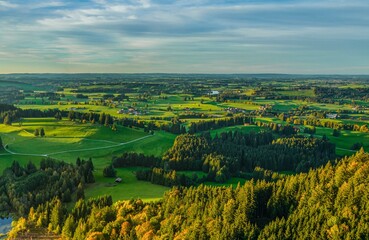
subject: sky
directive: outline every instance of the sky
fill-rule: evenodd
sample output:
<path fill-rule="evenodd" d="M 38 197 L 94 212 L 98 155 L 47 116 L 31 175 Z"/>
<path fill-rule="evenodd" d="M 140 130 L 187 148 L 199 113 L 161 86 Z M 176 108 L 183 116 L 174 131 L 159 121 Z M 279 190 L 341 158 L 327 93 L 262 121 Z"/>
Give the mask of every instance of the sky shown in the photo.
<path fill-rule="evenodd" d="M 0 73 L 241 73 L 341 74 L 369 74 L 369 0 L 242 0 L 83 0 L 0 0 Z"/>

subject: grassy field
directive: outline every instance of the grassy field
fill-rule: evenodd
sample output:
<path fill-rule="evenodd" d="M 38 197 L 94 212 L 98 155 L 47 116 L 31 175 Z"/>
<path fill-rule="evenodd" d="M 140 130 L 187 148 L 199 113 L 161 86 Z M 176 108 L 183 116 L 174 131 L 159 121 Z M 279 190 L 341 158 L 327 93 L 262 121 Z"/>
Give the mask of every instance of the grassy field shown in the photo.
<path fill-rule="evenodd" d="M 72 152 L 76 154 L 80 152 L 90 151 L 113 148 L 120 144 L 142 138 L 148 135 L 141 130 L 132 129 L 119 126 L 117 131 L 113 131 L 107 127 L 97 125 L 85 124 L 80 124 L 69 121 L 58 121 L 51 119 L 25 119 L 22 125 L 18 125 L 10 126 L 0 125 L 0 130 L 3 140 L 4 145 L 7 145 L 8 151 L 20 154 L 35 154 L 52 156 L 61 153 Z M 35 137 L 34 134 L 35 129 L 45 128 L 46 137 Z"/>
<path fill-rule="evenodd" d="M 143 181 L 138 181 L 135 176 L 134 172 L 141 168 L 123 168 L 121 169 L 117 169 L 117 177 L 123 178 L 121 183 L 115 183 L 113 178 L 105 178 L 98 174 L 97 177 L 95 173 L 96 183 L 89 185 L 85 192 L 85 196 L 88 198 L 106 194 L 112 196 L 114 201 L 121 200 L 128 200 L 134 198 L 139 198 L 145 201 L 155 201 L 161 199 L 165 191 L 169 190 L 169 188 L 160 185 L 156 185 L 149 182 Z"/>
<path fill-rule="evenodd" d="M 339 155 L 351 155 L 357 151 L 355 150 L 351 150 L 352 145 L 356 143 L 363 143 L 363 147 L 367 152 L 369 149 L 369 133 L 358 132 L 354 131 L 348 131 L 346 130 L 340 131 L 340 136 L 336 137 L 332 135 L 333 131 L 333 129 L 320 127 L 316 127 L 316 134 L 313 135 L 317 137 L 323 137 L 321 136 L 326 135 L 330 142 L 336 144 L 336 154 Z M 309 136 L 309 134 L 305 134 L 303 135 Z"/>
<path fill-rule="evenodd" d="M 325 134 L 329 139 L 332 142 L 336 144 L 337 152 L 337 154 L 349 155 L 353 154 L 354 151 L 350 150 L 353 144 L 358 143 L 363 143 L 364 147 L 364 148 L 367 152 L 369 149 L 369 133 L 365 133 L 352 131 L 340 131 L 340 136 L 336 137 L 332 136 L 333 129 L 321 128 L 316 128 L 316 134 L 321 136 Z"/>
<path fill-rule="evenodd" d="M 17 154 L 12 154 L 4 150 L 0 150 L 0 172 L 11 165 L 14 160 L 18 161 L 21 165 L 25 165 L 30 160 L 38 164 L 46 155 L 59 160 L 75 163 L 77 156 L 86 159 L 91 157 L 96 169 L 94 173 L 97 182 L 86 189 L 86 195 L 89 197 L 100 195 L 111 194 L 114 200 L 125 199 L 129 199 L 133 197 L 139 197 L 146 201 L 155 200 L 162 196 L 164 191 L 168 189 L 164 187 L 141 181 L 137 181 L 131 170 L 127 169 L 118 169 L 118 175 L 124 179 L 123 183 L 113 187 L 110 183 L 115 182 L 110 179 L 102 177 L 102 169 L 111 162 L 112 156 L 119 155 L 124 152 L 131 151 L 139 152 L 144 154 L 160 156 L 171 147 L 175 139 L 175 135 L 163 132 L 157 132 L 153 135 L 149 135 L 142 130 L 138 130 L 119 126 L 116 132 L 105 126 L 86 124 L 80 124 L 64 120 L 59 121 L 49 118 L 44 119 L 25 119 L 20 127 L 17 123 L 12 126 L 6 126 L 0 123 L 0 134 L 3 140 L 3 144 L 8 146 L 7 150 Z M 33 134 L 34 130 L 42 127 L 45 129 L 46 137 L 35 137 Z"/>
<path fill-rule="evenodd" d="M 334 129 L 321 127 L 316 127 L 316 132 L 315 137 L 321 137 L 326 134 L 330 141 L 336 144 L 336 153 L 339 155 L 351 155 L 356 151 L 350 150 L 353 144 L 358 143 L 363 143 L 364 148 L 367 152 L 369 149 L 369 133 L 365 133 L 361 132 L 344 130 L 340 132 L 340 136 L 336 137 L 332 136 L 333 130 Z M 280 124 L 285 125 L 286 123 L 277 118 L 267 117 L 260 117 L 255 119 L 258 121 L 264 122 L 268 123 L 271 122 Z M 363 124 L 367 124 L 367 121 L 363 121 L 341 120 L 327 119 L 323 119 L 322 122 L 327 121 L 331 121 L 339 123 L 346 123 L 362 125 Z M 251 129 L 257 133 L 257 126 L 247 126 Z M 310 134 L 302 134 L 306 136 L 310 136 Z M 223 131 L 223 129 L 220 129 L 219 132 Z"/>

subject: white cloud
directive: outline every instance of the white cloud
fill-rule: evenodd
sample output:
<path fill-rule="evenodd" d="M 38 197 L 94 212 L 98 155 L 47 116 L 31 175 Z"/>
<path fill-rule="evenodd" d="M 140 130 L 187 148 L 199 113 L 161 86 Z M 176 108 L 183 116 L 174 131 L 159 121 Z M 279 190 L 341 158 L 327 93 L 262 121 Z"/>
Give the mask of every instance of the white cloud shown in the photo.
<path fill-rule="evenodd" d="M 0 10 L 3 10 L 3 8 L 17 8 L 18 6 L 17 4 L 11 3 L 7 1 L 0 1 Z"/>
<path fill-rule="evenodd" d="M 130 15 L 126 18 L 130 20 L 134 20 L 138 19 L 136 15 Z"/>
<path fill-rule="evenodd" d="M 66 3 L 59 1 L 48 1 L 44 2 L 40 2 L 36 4 L 32 5 L 29 5 L 30 9 L 44 8 L 51 7 L 59 7 L 66 6 Z"/>
<path fill-rule="evenodd" d="M 145 8 L 149 8 L 151 5 L 151 1 L 149 0 L 137 0 L 141 5 L 141 6 Z"/>

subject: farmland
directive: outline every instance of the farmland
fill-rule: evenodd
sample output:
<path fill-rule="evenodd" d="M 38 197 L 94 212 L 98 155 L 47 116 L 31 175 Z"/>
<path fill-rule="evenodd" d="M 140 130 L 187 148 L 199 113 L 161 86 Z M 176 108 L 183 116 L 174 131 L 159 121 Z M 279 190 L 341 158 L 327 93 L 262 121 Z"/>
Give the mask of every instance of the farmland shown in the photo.
<path fill-rule="evenodd" d="M 95 167 L 94 173 L 96 182 L 86 186 L 86 197 L 93 197 L 106 194 L 112 195 L 114 200 L 138 198 L 148 201 L 159 199 L 169 188 L 136 179 L 134 168 L 116 168 L 117 174 L 124 181 L 119 184 L 114 183 L 114 178 L 103 177 L 103 169 L 111 163 L 113 158 L 131 152 L 161 158 L 172 146 L 176 138 L 182 131 L 195 133 L 199 136 L 208 130 L 213 138 L 231 131 L 246 134 L 273 131 L 274 137 L 279 138 L 278 128 L 288 125 L 294 127 L 297 135 L 320 138 L 326 137 L 336 145 L 336 156 L 350 155 L 359 149 L 353 146 L 362 146 L 365 150 L 369 150 L 369 133 L 358 128 L 367 124 L 369 119 L 368 100 L 365 95 L 355 98 L 339 97 L 351 89 L 360 89 L 360 94 L 364 91 L 366 79 L 353 80 L 349 77 L 338 79 L 332 78 L 328 84 L 326 80 L 310 79 L 303 85 L 297 80 L 302 77 L 295 76 L 296 80 L 284 80 L 282 75 L 270 80 L 268 76 L 228 76 L 186 75 L 182 76 L 162 75 L 98 75 L 94 76 L 74 75 L 69 76 L 55 75 L 45 75 L 15 76 L 9 75 L 0 77 L 0 86 L 11 91 L 8 103 L 19 109 L 18 117 L 14 116 L 10 124 L 0 124 L 0 134 L 4 148 L 0 153 L 0 172 L 10 166 L 15 160 L 24 166 L 30 161 L 39 164 L 42 159 L 51 158 L 75 164 L 77 158 L 91 159 Z M 204 181 L 205 185 L 232 185 L 243 184 L 245 180 L 235 175 L 223 183 Z M 201 130 L 200 125 L 210 121 L 215 121 L 211 127 Z M 249 119 L 237 124 L 231 121 L 241 116 Z M 335 99 L 329 96 L 332 86 L 337 91 Z M 194 172 L 197 178 L 207 177 L 205 173 Z M 191 179 L 192 172 L 178 171 Z M 331 136 L 334 128 L 339 130 L 339 136 Z M 305 128 L 315 128 L 314 133 L 306 133 Z M 42 129 L 46 135 L 41 137 L 35 133 Z M 333 114 L 334 118 L 329 118 L 327 114 Z M 2 118 L 5 122 L 5 113 Z M 219 126 L 221 121 L 226 122 Z"/>

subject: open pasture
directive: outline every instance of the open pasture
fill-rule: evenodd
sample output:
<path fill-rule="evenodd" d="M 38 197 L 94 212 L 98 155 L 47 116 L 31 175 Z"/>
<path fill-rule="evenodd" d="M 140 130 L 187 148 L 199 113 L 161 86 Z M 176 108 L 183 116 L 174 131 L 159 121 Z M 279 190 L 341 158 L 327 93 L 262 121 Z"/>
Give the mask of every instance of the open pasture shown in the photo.
<path fill-rule="evenodd" d="M 149 182 L 137 180 L 134 172 L 141 168 L 118 168 L 117 171 L 117 177 L 123 178 L 121 183 L 115 183 L 113 178 L 106 178 L 100 175 L 95 176 L 96 182 L 88 186 L 85 191 L 86 198 L 99 196 L 104 195 L 112 195 L 113 201 L 122 200 L 127 200 L 139 198 L 147 202 L 151 201 L 155 201 L 161 199 L 165 191 L 169 190 L 170 188 L 159 185 L 156 185 Z"/>
<path fill-rule="evenodd" d="M 117 156 L 125 152 L 137 152 L 149 155 L 161 156 L 165 151 L 171 147 L 174 141 L 175 135 L 163 132 L 157 132 L 153 135 L 149 135 L 142 130 L 138 130 L 119 126 L 117 131 L 113 131 L 109 128 L 104 126 L 88 124 L 81 124 L 65 120 L 59 121 L 49 118 L 37 119 L 23 119 L 21 126 L 15 122 L 12 126 L 6 126 L 0 123 L 0 130 L 3 144 L 7 146 L 5 150 L 0 151 L 0 172 L 11 165 L 14 160 L 18 161 L 21 165 L 25 166 L 28 161 L 32 161 L 38 165 L 42 158 L 48 157 L 73 163 L 75 163 L 77 157 L 84 159 L 92 158 L 95 168 L 94 175 L 97 182 L 87 187 L 86 192 L 86 197 L 94 197 L 99 195 L 110 194 L 114 200 L 127 199 L 139 197 L 146 201 L 158 200 L 168 188 L 141 181 L 137 181 L 132 171 L 128 169 L 118 169 L 118 175 L 124 179 L 122 184 L 114 185 L 114 179 L 104 178 L 102 174 L 102 169 L 111 162 L 112 156 Z M 45 129 L 46 137 L 34 137 L 33 131 L 42 127 Z"/>
<path fill-rule="evenodd" d="M 58 121 L 50 118 L 39 118 L 37 119 L 24 119 L 21 124 L 13 123 L 13 126 L 0 125 L 0 130 L 3 144 L 7 148 L 1 152 L 4 157 L 11 155 L 18 156 L 41 157 L 51 157 L 64 160 L 72 160 L 70 159 L 64 159 L 63 154 L 70 153 L 75 160 L 81 153 L 89 152 L 89 157 L 94 157 L 94 153 L 98 150 L 101 155 L 106 155 L 110 154 L 110 149 L 116 148 L 135 141 L 141 139 L 152 136 L 139 130 L 118 126 L 117 131 L 113 131 L 109 128 L 104 126 L 88 124 L 81 124 L 65 120 Z M 34 136 L 35 130 L 45 129 L 45 137 Z"/>

